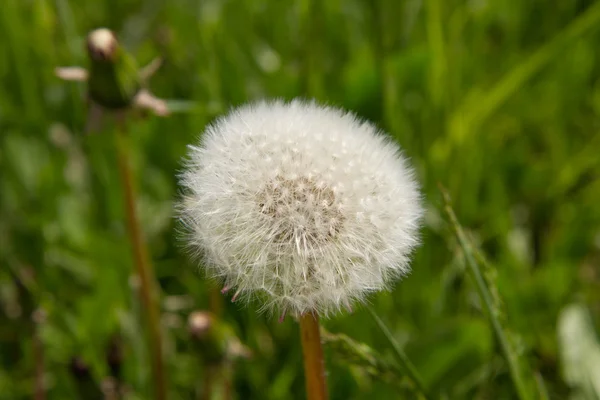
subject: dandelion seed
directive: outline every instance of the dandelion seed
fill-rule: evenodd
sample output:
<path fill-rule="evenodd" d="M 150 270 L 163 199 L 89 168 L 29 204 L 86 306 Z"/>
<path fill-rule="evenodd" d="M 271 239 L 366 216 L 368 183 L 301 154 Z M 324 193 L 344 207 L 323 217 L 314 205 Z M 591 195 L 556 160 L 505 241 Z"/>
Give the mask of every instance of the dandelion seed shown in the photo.
<path fill-rule="evenodd" d="M 280 324 L 284 322 L 286 316 L 286 312 L 284 310 L 280 316 L 278 320 L 278 324 L 279 322 Z"/>
<path fill-rule="evenodd" d="M 353 309 L 351 305 L 352 304 L 346 303 L 345 307 L 347 311 L 351 314 L 353 313 Z"/>
<path fill-rule="evenodd" d="M 344 308 L 352 309 L 352 303 L 363 300 L 369 293 L 389 288 L 391 283 L 408 272 L 411 253 L 418 243 L 417 236 L 422 214 L 419 189 L 412 170 L 396 144 L 372 125 L 347 112 L 309 102 L 297 100 L 287 103 L 281 101 L 261 102 L 236 109 L 207 128 L 198 146 L 190 147 L 185 171 L 179 176 L 186 193 L 179 209 L 180 216 L 187 230 L 190 249 L 203 257 L 208 274 L 223 281 L 226 289 L 236 287 L 236 293 L 231 300 L 260 298 L 264 309 L 299 316 L 306 313 L 331 314 Z"/>

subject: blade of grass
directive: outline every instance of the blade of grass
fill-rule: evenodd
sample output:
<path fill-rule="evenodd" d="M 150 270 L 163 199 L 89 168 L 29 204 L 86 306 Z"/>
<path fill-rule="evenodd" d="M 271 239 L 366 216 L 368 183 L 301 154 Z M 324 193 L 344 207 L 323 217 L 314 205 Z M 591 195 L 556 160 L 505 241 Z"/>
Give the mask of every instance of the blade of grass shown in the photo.
<path fill-rule="evenodd" d="M 531 392 L 528 388 L 533 385 L 527 385 L 525 376 L 519 364 L 518 354 L 511 344 L 508 333 L 503 326 L 499 318 L 500 312 L 496 303 L 495 303 L 493 295 L 484 278 L 480 265 L 476 260 L 476 256 L 469 241 L 466 236 L 451 206 L 450 196 L 443 187 L 439 184 L 444 201 L 444 208 L 460 246 L 463 252 L 467 266 L 467 271 L 475 283 L 485 311 L 489 319 L 509 369 L 510 375 L 519 399 L 523 400 L 532 399 Z M 528 382 L 535 382 L 533 376 Z"/>
<path fill-rule="evenodd" d="M 544 380 L 541 374 L 540 373 L 536 373 L 535 377 L 537 386 L 538 398 L 541 400 L 548 400 L 550 399 L 548 391 Z"/>
<path fill-rule="evenodd" d="M 14 77 L 18 86 L 18 92 L 23 112 L 23 117 L 32 121 L 39 120 L 42 115 L 42 109 L 40 91 L 38 84 L 37 75 L 32 67 L 31 46 L 27 45 L 30 41 L 27 24 L 18 1 L 10 0 L 2 3 L 2 11 L 0 14 L 0 31 L 9 51 L 10 57 L 10 61 L 13 65 Z"/>
<path fill-rule="evenodd" d="M 396 340 L 388 328 L 379 317 L 370 305 L 367 309 L 388 341 L 394 351 L 394 355 L 397 361 L 412 381 L 416 387 L 425 399 L 431 399 L 431 397 L 423 382 L 423 380 L 416 368 Z"/>
<path fill-rule="evenodd" d="M 82 52 L 76 48 L 77 44 L 74 39 L 78 37 L 78 33 L 72 9 L 68 0 L 55 0 L 56 11 L 65 42 L 69 51 L 69 56 L 72 58 Z"/>
<path fill-rule="evenodd" d="M 400 119 L 397 95 L 397 86 L 396 75 L 391 62 L 390 56 L 393 40 L 393 36 L 388 26 L 389 15 L 391 11 L 387 0 L 377 0 L 370 3 L 370 6 L 373 19 L 374 37 L 374 49 L 377 68 L 381 84 L 381 96 L 383 112 L 382 118 L 384 126 L 391 131 L 392 135 L 397 135 L 401 131 L 399 117 Z"/>
<path fill-rule="evenodd" d="M 481 124 L 502 105 L 530 79 L 544 67 L 561 54 L 568 44 L 587 32 L 600 27 L 600 3 L 596 2 L 560 32 L 512 69 L 497 83 L 492 88 L 486 89 L 479 87 L 473 89 L 454 113 L 449 122 L 449 134 L 443 141 L 448 140 L 455 144 L 462 143 L 471 133 L 476 131 Z M 448 156 L 450 147 L 439 141 L 435 147 L 441 152 L 444 148 L 443 154 Z"/>
<path fill-rule="evenodd" d="M 303 58 L 301 82 L 302 88 L 302 92 L 305 96 L 319 99 L 323 98 L 323 94 L 321 78 L 320 63 L 322 63 L 321 45 L 323 33 L 323 2 L 316 0 L 308 0 L 302 3 L 304 15 L 303 20 L 304 38 L 302 50 L 302 58 Z"/>
<path fill-rule="evenodd" d="M 446 47 L 444 37 L 442 14 L 442 8 L 443 2 L 439 0 L 426 0 L 427 22 L 427 35 L 432 57 L 429 84 L 429 89 L 434 105 L 439 106 L 444 103 L 444 97 L 447 92 L 445 85 L 449 81 L 446 77 L 447 68 Z"/>

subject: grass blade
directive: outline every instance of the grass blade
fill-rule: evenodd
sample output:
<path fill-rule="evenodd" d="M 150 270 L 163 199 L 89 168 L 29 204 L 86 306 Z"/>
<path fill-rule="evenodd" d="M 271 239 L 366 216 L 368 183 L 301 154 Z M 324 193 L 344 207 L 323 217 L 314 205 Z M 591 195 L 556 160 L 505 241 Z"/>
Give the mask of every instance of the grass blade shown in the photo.
<path fill-rule="evenodd" d="M 422 378 L 414 365 L 400 346 L 388 328 L 371 307 L 367 307 L 367 309 L 385 336 L 394 351 L 394 356 L 401 367 L 413 382 L 415 386 L 421 393 L 425 399 L 429 399 L 433 398 L 429 394 L 423 382 Z"/>
<path fill-rule="evenodd" d="M 561 55 L 567 46 L 582 35 L 600 26 L 600 3 L 596 2 L 561 31 L 511 70 L 491 88 L 485 89 L 479 87 L 474 89 L 466 96 L 462 105 L 454 112 L 449 124 L 449 135 L 447 139 L 457 144 L 465 141 L 471 133 L 475 132 L 482 123 L 501 106 L 530 79 L 544 67 Z M 448 146 L 440 146 L 440 148 L 448 148 Z"/>
<path fill-rule="evenodd" d="M 504 357 L 507 363 L 512 381 L 519 399 L 523 400 L 527 400 L 532 398 L 530 387 L 526 382 L 535 382 L 534 378 L 527 380 L 519 362 L 519 355 L 512 345 L 507 331 L 500 321 L 500 311 L 495 301 L 491 290 L 485 280 L 480 266 L 472 246 L 459 223 L 451 205 L 450 197 L 446 190 L 440 185 L 440 189 L 444 199 L 444 208 L 460 246 L 464 254 L 468 272 L 476 284 L 477 290 L 496 337 L 499 343 Z"/>
<path fill-rule="evenodd" d="M 409 378 L 400 369 L 396 363 L 388 361 L 380 354 L 365 343 L 358 342 L 344 334 L 339 333 L 333 334 L 321 328 L 323 340 L 329 350 L 335 354 L 336 358 L 341 365 L 350 366 L 357 368 L 364 374 L 368 376 L 372 379 L 387 383 L 398 388 L 404 388 L 404 380 Z M 411 390 L 413 385 L 411 383 Z"/>

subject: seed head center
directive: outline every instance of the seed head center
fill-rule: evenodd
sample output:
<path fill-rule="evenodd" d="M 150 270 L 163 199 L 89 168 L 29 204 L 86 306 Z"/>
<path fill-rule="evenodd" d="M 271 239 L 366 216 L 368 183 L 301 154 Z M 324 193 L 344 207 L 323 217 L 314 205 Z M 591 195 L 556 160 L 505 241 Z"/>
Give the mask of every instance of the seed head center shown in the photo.
<path fill-rule="evenodd" d="M 315 180 L 307 177 L 287 178 L 278 175 L 264 186 L 258 195 L 258 205 L 262 214 L 269 217 L 269 222 L 272 226 L 272 232 L 274 240 L 279 243 L 291 243 L 298 247 L 311 248 L 321 245 L 334 239 L 342 227 L 344 220 L 340 205 L 336 198 L 334 191 L 327 185 L 315 182 Z"/>

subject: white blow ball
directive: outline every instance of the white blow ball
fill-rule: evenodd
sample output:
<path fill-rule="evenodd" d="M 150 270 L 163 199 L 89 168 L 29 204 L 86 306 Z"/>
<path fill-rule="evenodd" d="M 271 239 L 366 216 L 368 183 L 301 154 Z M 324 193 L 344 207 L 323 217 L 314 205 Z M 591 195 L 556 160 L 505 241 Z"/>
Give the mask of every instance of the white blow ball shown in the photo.
<path fill-rule="evenodd" d="M 418 243 L 418 231 L 422 214 L 419 190 L 412 171 L 395 143 L 370 124 L 347 112 L 302 101 L 261 102 L 236 109 L 207 128 L 198 145 L 190 147 L 185 170 L 180 178 L 186 193 L 178 211 L 186 229 L 188 247 L 203 258 L 203 265 L 210 276 L 220 278 L 228 289 L 235 289 L 234 299 L 257 297 L 263 301 L 263 308 L 297 315 L 312 311 L 325 316 L 364 298 L 368 293 L 387 288 L 392 281 L 408 272 L 410 254 Z"/>

